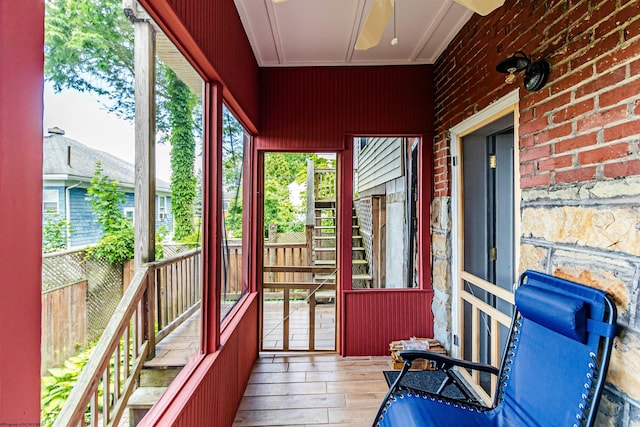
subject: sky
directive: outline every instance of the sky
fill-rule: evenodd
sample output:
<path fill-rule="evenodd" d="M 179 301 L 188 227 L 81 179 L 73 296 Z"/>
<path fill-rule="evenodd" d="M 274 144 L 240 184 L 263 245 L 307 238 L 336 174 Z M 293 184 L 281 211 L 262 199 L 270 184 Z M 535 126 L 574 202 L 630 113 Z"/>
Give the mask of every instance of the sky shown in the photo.
<path fill-rule="evenodd" d="M 65 90 L 56 94 L 51 84 L 45 81 L 44 96 L 44 131 L 46 136 L 48 128 L 57 126 L 65 131 L 65 136 L 75 140 L 85 145 L 114 155 L 133 164 L 134 160 L 134 123 L 118 118 L 115 114 L 110 113 L 101 105 L 97 96 L 92 94 L 79 92 L 74 90 Z M 157 177 L 168 182 L 171 176 L 169 146 L 165 144 L 156 144 L 156 171 Z"/>

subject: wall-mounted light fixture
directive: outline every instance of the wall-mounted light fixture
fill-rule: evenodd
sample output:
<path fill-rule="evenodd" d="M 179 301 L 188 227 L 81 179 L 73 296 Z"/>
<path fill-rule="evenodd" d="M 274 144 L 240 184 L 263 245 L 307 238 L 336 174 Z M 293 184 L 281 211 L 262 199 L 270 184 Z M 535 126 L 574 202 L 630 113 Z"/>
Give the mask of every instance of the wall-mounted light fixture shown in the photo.
<path fill-rule="evenodd" d="M 521 51 L 517 51 L 510 57 L 499 62 L 496 66 L 496 71 L 507 74 L 505 82 L 510 84 L 516 81 L 516 77 L 515 73 L 525 70 L 524 79 L 524 85 L 527 90 L 532 91 L 538 91 L 545 85 L 549 77 L 550 69 L 548 62 L 545 60 L 540 60 L 532 63 L 525 53 Z"/>

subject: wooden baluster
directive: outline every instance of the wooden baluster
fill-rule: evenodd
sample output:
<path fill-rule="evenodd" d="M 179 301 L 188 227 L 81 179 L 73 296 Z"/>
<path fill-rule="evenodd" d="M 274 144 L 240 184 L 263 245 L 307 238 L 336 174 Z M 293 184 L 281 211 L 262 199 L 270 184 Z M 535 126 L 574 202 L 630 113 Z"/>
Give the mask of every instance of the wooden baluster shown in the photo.
<path fill-rule="evenodd" d="M 98 388 L 96 388 L 96 389 L 92 396 L 90 406 L 91 404 L 90 413 L 90 426 L 92 427 L 96 427 L 98 426 L 99 414 L 99 397 Z"/>
<path fill-rule="evenodd" d="M 131 331 L 131 327 L 127 326 L 125 330 L 124 337 L 124 375 L 125 379 L 128 378 L 130 371 L 131 347 L 130 349 Z"/>
<path fill-rule="evenodd" d="M 308 290 L 308 295 L 309 317 L 309 331 L 308 335 L 309 341 L 309 350 L 311 351 L 315 350 L 315 318 L 316 300 L 315 295 L 312 290 Z"/>
<path fill-rule="evenodd" d="M 285 288 L 283 291 L 283 350 L 285 351 L 289 350 L 289 318 L 290 312 L 289 314 L 290 309 L 289 298 L 289 288 Z"/>
<path fill-rule="evenodd" d="M 102 423 L 104 427 L 108 426 L 110 415 L 110 372 L 109 365 L 108 363 L 103 374 L 103 378 L 102 382 L 103 386 L 103 398 L 102 419 Z"/>
<path fill-rule="evenodd" d="M 114 402 L 116 402 L 120 399 L 121 385 L 122 380 L 121 375 L 121 347 L 120 343 L 118 343 L 115 354 L 114 363 Z"/>

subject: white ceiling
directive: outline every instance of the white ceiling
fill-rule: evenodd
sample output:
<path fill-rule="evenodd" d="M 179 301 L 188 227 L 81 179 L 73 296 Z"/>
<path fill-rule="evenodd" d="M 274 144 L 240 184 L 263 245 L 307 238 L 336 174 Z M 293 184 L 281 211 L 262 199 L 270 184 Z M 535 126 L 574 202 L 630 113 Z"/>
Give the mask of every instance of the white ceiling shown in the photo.
<path fill-rule="evenodd" d="M 357 37 L 374 0 L 290 0 L 277 4 L 269 0 L 234 0 L 241 19 L 259 65 L 263 67 L 380 65 L 432 64 L 471 16 L 473 12 L 451 0 L 396 0 L 396 31 L 399 42 L 395 47 L 390 44 L 393 34 L 393 14 L 388 24 L 380 44 L 366 51 L 355 51 L 354 47 Z"/>

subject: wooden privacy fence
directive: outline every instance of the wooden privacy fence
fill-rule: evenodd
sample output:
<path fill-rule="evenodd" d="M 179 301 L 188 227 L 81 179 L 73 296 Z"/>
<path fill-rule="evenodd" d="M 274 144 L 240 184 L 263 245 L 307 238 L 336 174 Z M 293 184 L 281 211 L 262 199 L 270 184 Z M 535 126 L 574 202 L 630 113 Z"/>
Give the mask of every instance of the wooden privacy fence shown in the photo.
<path fill-rule="evenodd" d="M 76 354 L 79 348 L 84 348 L 87 343 L 87 281 L 83 280 L 75 283 L 42 292 L 42 344 L 41 375 L 45 374 L 48 368 L 61 365 L 68 358 Z"/>

